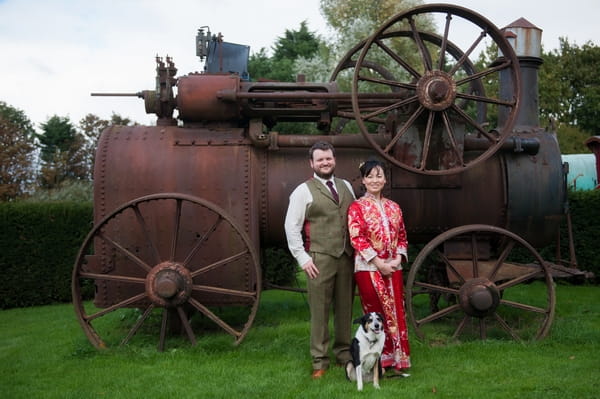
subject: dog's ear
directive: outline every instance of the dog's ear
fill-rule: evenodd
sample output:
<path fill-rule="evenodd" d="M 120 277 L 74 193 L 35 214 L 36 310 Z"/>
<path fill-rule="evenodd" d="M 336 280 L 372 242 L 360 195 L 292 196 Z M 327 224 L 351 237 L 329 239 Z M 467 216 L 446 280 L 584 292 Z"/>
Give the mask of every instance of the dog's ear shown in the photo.
<path fill-rule="evenodd" d="M 353 324 L 362 324 L 362 320 L 364 316 L 359 317 L 361 318 L 355 318 L 357 319 L 353 320 Z"/>
<path fill-rule="evenodd" d="M 380 320 L 385 321 L 385 318 L 383 314 L 378 312 L 377 311 L 377 315 L 382 319 Z"/>

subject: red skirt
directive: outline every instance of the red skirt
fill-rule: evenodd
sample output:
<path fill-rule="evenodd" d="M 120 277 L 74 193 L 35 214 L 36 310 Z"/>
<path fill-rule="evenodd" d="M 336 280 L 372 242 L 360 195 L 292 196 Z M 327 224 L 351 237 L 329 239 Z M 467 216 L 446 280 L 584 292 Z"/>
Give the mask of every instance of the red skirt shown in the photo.
<path fill-rule="evenodd" d="M 400 370 L 410 368 L 410 353 L 404 306 L 404 299 L 402 270 L 396 270 L 391 276 L 385 277 L 379 272 L 360 271 L 355 273 L 355 278 L 358 288 L 364 313 L 373 312 L 379 312 L 385 316 L 385 329 L 386 336 L 382 356 L 382 367 Z"/>

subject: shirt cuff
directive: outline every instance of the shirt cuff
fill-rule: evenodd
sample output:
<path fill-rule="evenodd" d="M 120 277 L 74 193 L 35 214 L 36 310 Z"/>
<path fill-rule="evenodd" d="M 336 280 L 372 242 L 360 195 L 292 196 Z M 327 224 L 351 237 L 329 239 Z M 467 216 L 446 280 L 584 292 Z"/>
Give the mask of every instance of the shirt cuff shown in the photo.
<path fill-rule="evenodd" d="M 362 251 L 360 251 L 360 253 L 363 258 L 367 263 L 369 262 L 377 256 L 377 252 L 372 248 L 370 247 Z"/>

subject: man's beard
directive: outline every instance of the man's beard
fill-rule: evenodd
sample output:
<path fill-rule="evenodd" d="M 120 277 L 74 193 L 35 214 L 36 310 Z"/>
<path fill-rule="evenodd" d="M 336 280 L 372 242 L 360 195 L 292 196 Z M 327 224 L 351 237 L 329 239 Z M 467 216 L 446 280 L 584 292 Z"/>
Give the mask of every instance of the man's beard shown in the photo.
<path fill-rule="evenodd" d="M 315 174 L 320 178 L 325 180 L 329 180 L 333 175 L 333 169 L 330 173 L 324 174 L 320 172 L 315 170 Z"/>

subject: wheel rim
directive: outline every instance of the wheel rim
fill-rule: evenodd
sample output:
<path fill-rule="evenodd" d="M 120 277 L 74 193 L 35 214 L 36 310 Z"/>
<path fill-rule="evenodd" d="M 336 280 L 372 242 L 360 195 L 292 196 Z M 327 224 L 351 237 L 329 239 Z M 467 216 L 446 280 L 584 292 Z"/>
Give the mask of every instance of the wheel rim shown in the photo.
<path fill-rule="evenodd" d="M 244 230 L 222 209 L 210 202 L 196 197 L 172 193 L 145 196 L 126 203 L 101 220 L 87 236 L 76 259 L 72 279 L 72 295 L 78 320 L 88 339 L 97 349 L 126 343 L 142 331 L 149 336 L 155 335 L 156 324 L 160 324 L 158 350 L 164 350 L 168 334 L 176 327 L 195 345 L 197 336 L 194 331 L 203 321 L 189 317 L 195 312 L 211 324 L 233 336 L 236 344 L 242 341 L 251 326 L 257 311 L 261 287 L 260 264 L 254 247 Z M 92 286 L 95 290 L 94 303 L 90 305 L 86 294 Z M 232 316 L 230 310 L 222 310 L 221 306 L 238 310 Z"/>
<path fill-rule="evenodd" d="M 555 296 L 553 280 L 543 260 L 534 248 L 519 236 L 501 228 L 485 225 L 469 225 L 455 228 L 440 234 L 423 248 L 411 266 L 406 289 L 406 306 L 412 326 L 419 337 L 430 339 L 510 338 L 525 341 L 544 338 L 547 334 L 554 318 Z"/>
<path fill-rule="evenodd" d="M 442 175 L 457 173 L 480 163 L 494 154 L 511 132 L 518 112 L 520 89 L 520 74 L 516 55 L 501 31 L 485 18 L 464 8 L 444 5 L 425 5 L 397 15 L 389 20 L 365 42 L 356 63 L 352 85 L 352 105 L 354 117 L 361 133 L 375 150 L 394 165 L 419 174 Z M 481 79 L 492 80 L 499 79 L 500 74 L 507 74 L 512 85 L 512 98 L 504 99 L 489 96 L 485 93 L 471 94 L 473 83 L 481 87 Z M 464 70 L 475 64 L 474 57 L 486 48 L 489 40 L 499 48 L 503 55 L 499 62 L 474 73 Z M 421 31 L 417 26 L 419 18 L 434 18 L 445 15 L 446 23 L 441 43 L 430 41 L 426 35 L 439 36 Z M 453 26 L 467 29 L 474 36 L 458 62 L 449 50 L 453 48 Z M 400 88 L 410 93 L 402 98 L 378 104 L 361 101 L 366 92 L 390 91 L 390 88 Z M 369 65 L 379 59 L 398 77 L 394 80 L 383 79 L 373 74 Z M 475 156 L 465 157 L 465 142 L 468 138 L 483 139 L 487 148 Z M 488 127 L 494 115 L 507 113 L 502 127 L 488 131 Z M 411 37 L 394 37 L 388 32 L 410 28 Z M 418 59 L 410 58 L 416 53 Z M 453 57 L 456 62 L 448 63 Z"/>

